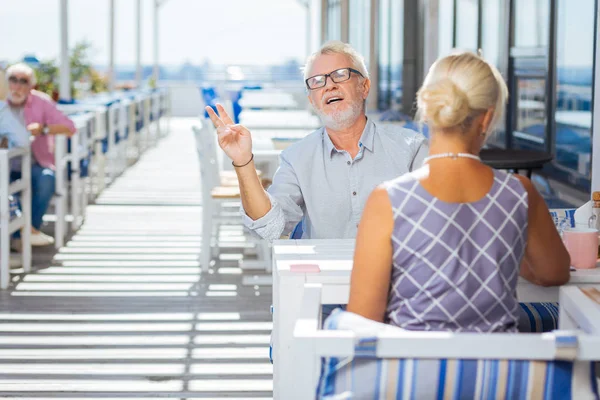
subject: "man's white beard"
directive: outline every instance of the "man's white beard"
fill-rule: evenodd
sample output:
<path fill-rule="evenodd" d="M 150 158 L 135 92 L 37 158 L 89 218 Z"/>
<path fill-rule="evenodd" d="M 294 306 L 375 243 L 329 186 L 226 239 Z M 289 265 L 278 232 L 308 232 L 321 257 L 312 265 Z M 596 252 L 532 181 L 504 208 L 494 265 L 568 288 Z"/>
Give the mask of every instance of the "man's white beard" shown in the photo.
<path fill-rule="evenodd" d="M 7 100 L 13 105 L 19 107 L 17 106 L 22 106 L 24 103 L 26 98 L 25 96 L 21 96 L 19 95 L 15 96 L 13 93 L 9 92 L 7 95 Z"/>
<path fill-rule="evenodd" d="M 324 113 L 322 110 L 315 108 L 315 111 L 327 129 L 328 128 L 338 131 L 346 129 L 354 124 L 359 117 L 363 109 L 364 102 L 362 100 L 358 100 L 345 110 L 339 111 L 335 111 L 329 114 Z"/>

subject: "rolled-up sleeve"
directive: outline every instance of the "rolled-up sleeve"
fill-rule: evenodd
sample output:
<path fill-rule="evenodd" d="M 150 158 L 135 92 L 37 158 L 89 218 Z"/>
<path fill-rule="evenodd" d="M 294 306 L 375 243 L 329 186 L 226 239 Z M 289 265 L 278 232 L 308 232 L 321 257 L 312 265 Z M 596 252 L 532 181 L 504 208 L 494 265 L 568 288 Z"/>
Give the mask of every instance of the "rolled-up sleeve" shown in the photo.
<path fill-rule="evenodd" d="M 58 109 L 54 102 L 50 101 L 47 101 L 45 110 L 45 123 L 50 125 L 64 125 L 69 129 L 72 134 L 76 133 L 76 129 L 75 125 L 71 119 L 70 119 Z"/>
<path fill-rule="evenodd" d="M 280 158 L 280 165 L 273 178 L 273 182 L 267 192 L 269 198 L 271 203 L 271 208 L 267 214 L 257 220 L 253 220 L 248 216 L 243 208 L 241 210 L 243 222 L 246 227 L 264 239 L 271 241 L 279 239 L 282 234 L 290 233 L 303 216 L 304 200 L 296 174 L 291 164 L 283 152 Z"/>

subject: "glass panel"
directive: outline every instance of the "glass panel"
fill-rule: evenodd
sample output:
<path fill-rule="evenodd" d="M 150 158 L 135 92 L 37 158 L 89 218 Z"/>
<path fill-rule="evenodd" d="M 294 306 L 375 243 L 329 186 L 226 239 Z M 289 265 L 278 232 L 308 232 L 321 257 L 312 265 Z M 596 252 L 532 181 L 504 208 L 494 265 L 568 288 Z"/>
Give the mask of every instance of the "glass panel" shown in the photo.
<path fill-rule="evenodd" d="M 351 0 L 349 4 L 349 43 L 363 56 L 368 67 L 370 47 L 370 2 L 362 0 Z"/>
<path fill-rule="evenodd" d="M 546 134 L 546 121 L 547 121 L 545 100 L 546 98 L 546 79 L 541 77 L 524 77 L 516 76 L 515 111 L 516 122 L 513 134 L 513 147 L 534 150 L 544 150 Z"/>
<path fill-rule="evenodd" d="M 390 12 L 392 16 L 390 33 L 391 33 L 390 43 L 391 47 L 390 61 L 391 63 L 391 72 L 390 86 L 392 101 L 392 107 L 401 105 L 402 93 L 402 77 L 403 55 L 404 0 L 392 0 L 391 3 Z"/>
<path fill-rule="evenodd" d="M 478 11 L 478 0 L 457 0 L 457 19 L 456 24 L 457 34 L 456 36 L 457 42 L 455 47 L 459 49 L 475 51 L 477 50 Z"/>
<path fill-rule="evenodd" d="M 443 56 L 448 55 L 451 51 L 453 47 L 453 42 L 452 44 L 453 36 L 453 0 L 439 1 L 439 10 L 438 21 L 439 25 L 438 38 L 438 55 Z"/>
<path fill-rule="evenodd" d="M 517 47 L 546 47 L 548 44 L 549 30 L 549 0 L 515 0 L 515 45 Z"/>
<path fill-rule="evenodd" d="M 328 23 L 327 28 L 327 40 L 341 40 L 341 7 L 340 0 L 328 0 L 328 10 L 327 19 Z"/>
<path fill-rule="evenodd" d="M 556 156 L 553 166 L 561 176 L 582 189 L 589 191 L 589 181 L 591 177 L 591 168 L 590 164 L 591 154 L 592 89 L 594 38 L 594 0 L 559 0 L 557 35 L 557 100 L 555 116 L 556 126 Z"/>
<path fill-rule="evenodd" d="M 390 78 L 390 30 L 389 28 L 391 16 L 389 12 L 390 6 L 390 0 L 380 0 L 379 5 L 379 78 L 378 108 L 381 110 L 387 110 L 390 106 L 390 92 L 389 88 Z"/>

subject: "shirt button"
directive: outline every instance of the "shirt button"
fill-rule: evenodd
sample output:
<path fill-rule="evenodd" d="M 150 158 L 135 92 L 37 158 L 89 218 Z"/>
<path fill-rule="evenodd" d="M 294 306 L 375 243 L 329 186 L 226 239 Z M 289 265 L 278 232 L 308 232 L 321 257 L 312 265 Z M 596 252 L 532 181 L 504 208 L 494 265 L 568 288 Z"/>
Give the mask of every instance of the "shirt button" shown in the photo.
<path fill-rule="evenodd" d="M 355 190 L 352 194 L 354 195 L 352 196 L 356 196 L 357 194 L 357 193 Z"/>
<path fill-rule="evenodd" d="M 352 163 L 349 161 L 347 161 L 347 165 L 350 165 Z"/>

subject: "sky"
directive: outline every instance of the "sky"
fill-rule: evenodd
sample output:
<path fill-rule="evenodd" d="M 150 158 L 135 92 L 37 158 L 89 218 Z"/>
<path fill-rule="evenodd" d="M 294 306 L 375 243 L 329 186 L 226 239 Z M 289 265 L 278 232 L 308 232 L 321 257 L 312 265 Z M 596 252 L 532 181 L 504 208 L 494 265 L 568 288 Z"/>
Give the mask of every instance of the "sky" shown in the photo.
<path fill-rule="evenodd" d="M 207 60 L 215 64 L 277 64 L 292 59 L 302 62 L 306 55 L 306 11 L 298 0 L 166 0 L 159 12 L 159 59 L 161 64 L 172 65 L 188 62 L 199 64 Z M 59 0 L 0 0 L 0 38 L 12 38 L 0 40 L 0 60 L 12 62 L 20 59 L 26 54 L 34 54 L 41 59 L 58 58 L 60 42 Z M 108 64 L 109 22 L 109 0 L 69 0 L 69 46 L 84 39 L 92 42 L 94 50 L 93 59 L 94 64 Z M 120 65 L 135 65 L 136 0 L 115 0 L 115 64 Z M 153 0 L 142 0 L 142 63 L 153 64 Z"/>

